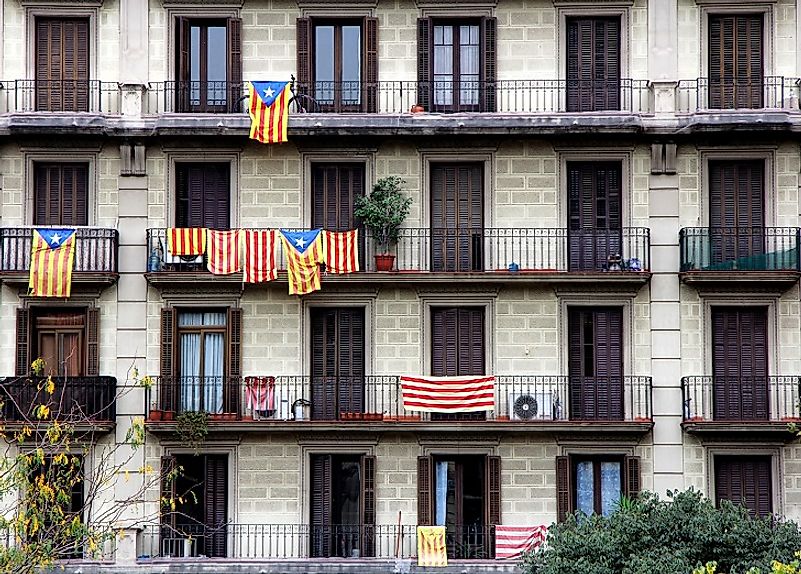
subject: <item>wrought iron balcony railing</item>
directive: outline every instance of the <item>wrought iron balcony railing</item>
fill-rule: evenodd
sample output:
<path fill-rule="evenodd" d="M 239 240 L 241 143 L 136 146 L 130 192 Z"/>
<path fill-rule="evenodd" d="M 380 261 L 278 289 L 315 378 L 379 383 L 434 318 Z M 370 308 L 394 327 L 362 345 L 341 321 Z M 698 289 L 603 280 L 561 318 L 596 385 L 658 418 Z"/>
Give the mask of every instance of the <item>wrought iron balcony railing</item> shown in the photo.
<path fill-rule="evenodd" d="M 799 271 L 799 242 L 801 231 L 794 227 L 719 227 L 705 228 L 696 227 L 680 229 L 681 271 Z"/>
<path fill-rule="evenodd" d="M 799 78 L 779 76 L 766 76 L 761 78 L 699 78 L 679 81 L 677 89 L 677 112 L 691 113 L 700 110 L 771 109 L 799 110 Z"/>
<path fill-rule="evenodd" d="M 533 228 L 406 228 L 401 230 L 400 239 L 389 251 L 395 258 L 394 271 L 419 273 L 434 272 L 621 272 L 627 273 L 649 271 L 650 237 L 648 228 L 597 229 Z M 166 229 L 151 228 L 147 232 L 148 272 L 169 272 L 206 271 L 204 256 L 188 257 L 171 256 L 167 251 Z M 376 271 L 374 257 L 377 253 L 374 240 L 368 235 L 362 245 L 366 253 L 362 258 L 363 268 L 367 272 Z M 286 270 L 283 254 L 276 246 L 276 263 L 279 270 Z"/>
<path fill-rule="evenodd" d="M 682 389 L 685 421 L 728 422 L 735 423 L 748 422 L 791 421 L 800 420 L 799 403 L 801 399 L 801 376 L 735 377 L 705 376 L 690 376 L 682 378 Z"/>
<path fill-rule="evenodd" d="M 86 112 L 116 114 L 120 112 L 120 89 L 118 83 L 95 80 L 44 80 L 22 79 L 23 80 L 0 81 L 0 113 L 31 112 Z"/>
<path fill-rule="evenodd" d="M 118 272 L 118 233 L 117 229 L 105 228 L 81 227 L 76 229 L 76 238 L 74 258 L 74 272 L 105 273 L 113 274 Z M 25 226 L 0 228 L 0 273 L 15 272 L 26 272 L 30 270 L 30 265 L 33 231 L 36 227 Z"/>
<path fill-rule="evenodd" d="M 274 423 L 309 421 L 433 422 L 462 421 L 508 421 L 512 423 L 591 422 L 642 422 L 652 420 L 652 386 L 650 377 L 637 376 L 585 378 L 562 376 L 497 375 L 494 391 L 494 409 L 477 413 L 428 413 L 404 408 L 399 377 L 390 375 L 371 375 L 359 377 L 280 376 L 238 378 L 220 377 L 160 377 L 148 391 L 147 402 L 150 406 L 149 421 L 173 421 L 176 414 L 185 411 L 201 411 L 210 413 L 212 420 L 250 420 Z"/>
<path fill-rule="evenodd" d="M 50 411 L 50 419 L 90 424 L 115 421 L 117 384 L 116 378 L 108 376 L 53 377 L 53 393 L 47 392 L 47 377 L 26 377 L 7 377 L 0 382 L 0 396 L 3 420 L 10 422 L 28 422 L 37 420 L 33 409 L 38 405 L 47 405 Z"/>
<path fill-rule="evenodd" d="M 469 81 L 462 82 L 444 81 L 421 83 L 414 81 L 346 82 L 316 82 L 309 84 L 294 83 L 290 113 L 369 113 L 394 114 L 410 112 L 411 108 L 427 100 L 427 112 L 446 113 L 476 112 L 483 113 L 529 113 L 608 112 L 650 113 L 649 81 L 628 79 L 610 80 L 546 80 L 501 80 L 493 82 Z M 244 85 L 225 82 L 169 81 L 148 84 L 147 111 L 152 114 L 167 113 L 239 113 L 247 110 L 246 92 Z"/>

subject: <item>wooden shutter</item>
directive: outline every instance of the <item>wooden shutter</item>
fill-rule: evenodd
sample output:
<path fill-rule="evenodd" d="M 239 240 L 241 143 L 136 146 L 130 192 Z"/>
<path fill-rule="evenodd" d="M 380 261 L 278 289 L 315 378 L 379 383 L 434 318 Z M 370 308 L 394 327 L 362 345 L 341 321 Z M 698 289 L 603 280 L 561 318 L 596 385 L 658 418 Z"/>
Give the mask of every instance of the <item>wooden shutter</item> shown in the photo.
<path fill-rule="evenodd" d="M 224 412 L 240 414 L 240 388 L 242 380 L 242 349 L 243 327 L 243 312 L 241 307 L 229 307 L 227 313 L 227 354 L 228 360 L 227 376 L 224 382 L 225 388 L 225 399 Z"/>
<path fill-rule="evenodd" d="M 187 112 L 191 110 L 190 101 L 190 60 L 191 40 L 190 21 L 188 18 L 179 16 L 175 19 L 176 28 L 175 53 L 176 51 L 175 103 L 175 112 Z"/>
<path fill-rule="evenodd" d="M 176 166 L 176 194 L 177 198 L 176 213 L 176 227 L 206 227 L 214 229 L 228 229 L 230 224 L 230 163 L 181 163 Z"/>
<path fill-rule="evenodd" d="M 34 201 L 35 205 L 34 214 L 34 225 L 59 225 L 84 226 L 88 224 L 88 165 L 71 163 L 46 163 L 36 162 L 34 166 Z"/>
<path fill-rule="evenodd" d="M 89 111 L 89 22 L 85 19 L 36 18 L 36 94 L 37 110 L 52 111 Z"/>
<path fill-rule="evenodd" d="M 423 526 L 433 525 L 434 521 L 434 507 L 433 462 L 431 456 L 419 456 L 417 460 L 417 487 L 418 491 L 417 514 L 417 524 Z"/>
<path fill-rule="evenodd" d="M 430 18 L 418 18 L 417 23 L 417 104 L 422 105 L 425 111 L 431 111 L 432 97 L 433 88 L 432 81 L 431 47 L 432 41 L 432 23 Z"/>
<path fill-rule="evenodd" d="M 364 101 L 365 111 L 369 113 L 374 113 L 378 111 L 378 65 L 379 61 L 378 54 L 378 19 L 373 17 L 366 17 L 364 20 L 365 56 L 364 61 Z"/>
<path fill-rule="evenodd" d="M 482 17 L 481 22 L 481 72 L 482 92 L 481 111 L 488 112 L 496 112 L 497 74 L 497 19 L 494 17 Z"/>
<path fill-rule="evenodd" d="M 486 524 L 490 527 L 501 523 L 501 457 L 495 456 L 487 456 L 486 481 L 485 480 L 486 489 L 487 513 Z"/>
<path fill-rule="evenodd" d="M 355 199 L 360 196 L 364 195 L 365 183 L 365 173 L 363 164 L 322 164 L 315 163 L 312 167 L 312 227 L 336 231 L 344 231 L 359 227 L 353 214 Z"/>
<path fill-rule="evenodd" d="M 449 308 L 432 308 L 432 376 L 485 375 L 485 327 L 484 309 L 475 307 L 453 307 Z"/>
<path fill-rule="evenodd" d="M 556 456 L 556 487 L 557 521 L 563 521 L 567 516 L 573 512 L 573 497 L 572 495 L 570 459 L 568 456 Z"/>
<path fill-rule="evenodd" d="M 763 16 L 759 14 L 745 14 L 741 15 L 709 15 L 709 107 L 721 109 L 732 108 L 760 108 L 763 104 Z"/>
<path fill-rule="evenodd" d="M 772 513 L 772 495 L 773 485 L 771 467 L 771 458 L 767 456 L 716 456 L 714 460 L 715 472 L 715 499 L 718 506 L 722 500 L 728 500 L 736 504 L 743 504 L 752 516 L 766 516 Z"/>
<path fill-rule="evenodd" d="M 478 271 L 483 269 L 483 164 L 436 164 L 432 165 L 431 186 L 431 259 L 432 271 Z"/>
<path fill-rule="evenodd" d="M 765 252 L 763 227 L 764 223 L 764 162 L 760 160 L 744 161 L 709 161 L 710 181 L 710 243 L 712 263 L 732 262 L 735 267 L 748 269 L 751 264 L 748 258 Z"/>
<path fill-rule="evenodd" d="M 362 522 L 364 526 L 362 536 L 361 553 L 362 557 L 373 557 L 375 553 L 376 527 L 376 513 L 377 509 L 376 492 L 376 457 L 372 456 L 364 455 L 361 459 L 362 511 Z"/>
<path fill-rule="evenodd" d="M 177 404 L 178 387 L 176 378 L 177 354 L 176 336 L 176 308 L 166 307 L 161 309 L 160 352 L 160 379 L 159 400 L 161 409 L 175 411 Z"/>
<path fill-rule="evenodd" d="M 100 310 L 95 307 L 89 307 L 86 313 L 86 351 L 87 355 L 86 364 L 86 376 L 99 376 L 99 328 Z"/>
<path fill-rule="evenodd" d="M 238 112 L 242 109 L 239 100 L 243 93 L 242 60 L 242 20 L 239 18 L 227 18 L 227 24 L 228 60 L 227 64 L 228 108 L 230 112 Z"/>
<path fill-rule="evenodd" d="M 624 494 L 630 498 L 634 498 L 639 495 L 641 488 L 641 470 L 640 457 L 636 456 L 626 456 L 624 459 L 624 475 L 623 480 Z"/>
<path fill-rule="evenodd" d="M 161 536 L 171 538 L 175 537 L 176 519 L 175 512 L 171 510 L 171 503 L 175 501 L 177 497 L 176 488 L 176 482 L 174 474 L 178 468 L 176 456 L 167 455 L 161 457 L 160 470 L 160 513 L 161 523 L 163 527 Z"/>
<path fill-rule="evenodd" d="M 226 557 L 226 532 L 225 525 L 227 521 L 227 455 L 205 455 L 204 508 L 204 526 L 206 527 L 205 554 L 210 557 Z"/>
<path fill-rule="evenodd" d="M 331 553 L 332 513 L 332 455 L 311 455 L 311 548 L 313 557 L 329 557 Z"/>
<path fill-rule="evenodd" d="M 314 93 L 311 87 L 313 66 L 312 53 L 312 39 L 313 35 L 311 18 L 296 18 L 296 40 L 297 44 L 296 59 L 297 84 L 295 93 L 302 94 Z"/>
<path fill-rule="evenodd" d="M 612 110 L 620 110 L 620 19 L 612 17 L 567 18 L 567 110 L 573 112 Z"/>
<path fill-rule="evenodd" d="M 15 376 L 27 376 L 30 372 L 32 360 L 30 356 L 30 343 L 31 331 L 30 327 L 31 317 L 30 309 L 21 307 L 17 309 L 16 322 L 16 349 Z"/>

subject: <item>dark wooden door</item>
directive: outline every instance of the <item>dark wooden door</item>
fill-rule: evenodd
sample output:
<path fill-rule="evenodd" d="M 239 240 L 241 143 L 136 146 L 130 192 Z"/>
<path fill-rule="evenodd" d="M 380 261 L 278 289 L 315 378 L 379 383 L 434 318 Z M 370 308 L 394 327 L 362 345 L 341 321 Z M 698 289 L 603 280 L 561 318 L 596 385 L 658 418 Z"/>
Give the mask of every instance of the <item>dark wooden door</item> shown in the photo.
<path fill-rule="evenodd" d="M 622 309 L 613 307 L 586 308 L 572 307 L 569 311 L 568 336 L 569 340 L 568 359 L 570 406 L 570 420 L 589 420 L 618 421 L 623 420 L 624 412 L 623 383 L 622 324 Z"/>
<path fill-rule="evenodd" d="M 38 315 L 35 320 L 35 330 L 37 350 L 36 356 L 45 360 L 46 365 L 44 374 L 61 377 L 81 377 L 85 375 L 84 362 L 86 356 L 85 337 L 85 330 L 86 312 L 79 313 L 57 313 Z"/>
<path fill-rule="evenodd" d="M 364 413 L 364 398 L 365 370 L 364 348 L 365 340 L 364 308 L 312 308 L 311 313 L 312 345 L 312 394 L 311 417 L 316 420 L 336 420 L 344 413 Z"/>
<path fill-rule="evenodd" d="M 577 112 L 620 109 L 621 80 L 620 75 L 620 19 L 616 17 L 582 17 L 567 19 L 567 109 L 571 112 Z"/>
<path fill-rule="evenodd" d="M 312 165 L 312 228 L 320 228 L 332 231 L 346 231 L 354 229 L 359 229 L 359 259 L 360 269 L 364 269 L 364 247 L 365 243 L 364 232 L 364 227 L 354 216 L 353 211 L 356 198 L 364 195 L 365 185 L 365 175 L 364 164 L 350 163 L 323 164 Z"/>
<path fill-rule="evenodd" d="M 34 167 L 34 225 L 51 226 L 86 226 L 88 222 L 88 165 L 81 163 L 55 163 L 35 162 Z"/>
<path fill-rule="evenodd" d="M 226 531 L 227 513 L 227 455 L 205 455 L 206 468 L 205 472 L 204 495 L 206 535 L 204 555 L 212 557 L 227 557 L 227 535 Z"/>
<path fill-rule="evenodd" d="M 768 402 L 767 327 L 767 308 L 712 307 L 712 319 L 714 420 L 767 420 L 769 415 Z"/>
<path fill-rule="evenodd" d="M 88 19 L 36 18 L 36 109 L 40 111 L 89 112 L 89 23 Z"/>
<path fill-rule="evenodd" d="M 463 164 L 431 164 L 431 271 L 474 271 L 483 270 L 483 165 L 474 163 Z"/>
<path fill-rule="evenodd" d="M 178 163 L 176 167 L 176 187 L 177 191 L 176 220 L 176 227 L 205 227 L 215 229 L 228 229 L 230 224 L 230 163 Z"/>
<path fill-rule="evenodd" d="M 764 162 L 760 160 L 747 160 L 743 161 L 709 161 L 710 213 L 710 232 L 711 264 L 727 263 L 731 262 L 734 268 L 750 269 L 755 265 L 749 258 L 764 253 Z"/>
<path fill-rule="evenodd" d="M 709 15 L 709 107 L 714 109 L 729 108 L 763 108 L 764 71 L 763 56 L 763 16 L 759 14 L 739 14 L 735 15 Z"/>
<path fill-rule="evenodd" d="M 620 162 L 569 162 L 567 167 L 568 189 L 568 270 L 573 271 L 600 271 L 609 267 L 610 257 L 615 261 L 622 255 L 622 168 Z"/>
<path fill-rule="evenodd" d="M 763 517 L 772 514 L 772 487 L 771 456 L 714 456 L 715 476 L 715 501 L 719 507 L 721 500 L 728 500 L 736 504 L 741 504 L 746 507 L 751 515 Z"/>

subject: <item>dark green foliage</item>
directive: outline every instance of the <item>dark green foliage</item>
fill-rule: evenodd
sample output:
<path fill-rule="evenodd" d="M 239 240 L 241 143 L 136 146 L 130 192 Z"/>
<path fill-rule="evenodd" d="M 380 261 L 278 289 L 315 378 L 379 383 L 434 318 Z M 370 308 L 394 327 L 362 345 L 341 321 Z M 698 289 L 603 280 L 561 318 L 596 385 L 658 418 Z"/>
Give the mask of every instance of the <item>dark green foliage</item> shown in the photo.
<path fill-rule="evenodd" d="M 743 574 L 752 566 L 769 573 L 771 560 L 790 561 L 796 551 L 801 549 L 801 534 L 796 523 L 770 518 L 751 518 L 744 508 L 724 501 L 719 509 L 697 491 L 692 489 L 682 492 L 669 492 L 667 500 L 661 500 L 653 493 L 642 492 L 635 500 L 627 500 L 610 517 L 590 516 L 573 516 L 549 529 L 546 546 L 527 557 L 524 564 L 526 574 L 689 574 L 693 569 L 711 561 L 717 561 L 719 573 Z"/>

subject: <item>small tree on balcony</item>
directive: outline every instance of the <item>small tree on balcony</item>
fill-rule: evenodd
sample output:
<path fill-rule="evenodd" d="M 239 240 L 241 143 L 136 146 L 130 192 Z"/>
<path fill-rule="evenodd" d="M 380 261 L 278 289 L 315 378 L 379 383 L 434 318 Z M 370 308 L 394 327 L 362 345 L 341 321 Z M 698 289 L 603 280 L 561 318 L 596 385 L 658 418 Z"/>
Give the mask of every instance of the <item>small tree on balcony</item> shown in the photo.
<path fill-rule="evenodd" d="M 390 244 L 398 241 L 400 229 L 409 214 L 412 200 L 401 192 L 404 180 L 396 176 L 388 176 L 378 180 L 375 184 L 371 193 L 366 196 L 360 196 L 355 199 L 354 214 L 372 234 L 376 244 L 377 253 L 384 254 L 388 253 Z"/>
<path fill-rule="evenodd" d="M 99 421 L 114 422 L 109 412 L 87 412 L 94 401 L 80 401 L 87 396 L 72 380 L 43 376 L 46 366 L 41 358 L 30 365 L 34 376 L 8 380 L 0 386 L 0 412 L 4 415 L 0 430 L 4 451 L 0 456 L 0 539 L 0 572 L 27 574 L 41 571 L 62 558 L 100 558 L 115 543 L 114 538 L 122 534 L 121 526 L 131 527 L 150 520 L 142 504 L 146 491 L 173 477 L 161 477 L 159 469 L 148 468 L 141 453 L 145 438 L 144 420 L 135 417 L 121 441 L 113 436 L 104 438 L 99 435 Z M 150 377 L 141 377 L 133 367 L 126 384 L 98 408 L 105 410 L 125 395 L 152 384 Z M 125 487 L 117 488 L 124 481 Z"/>

